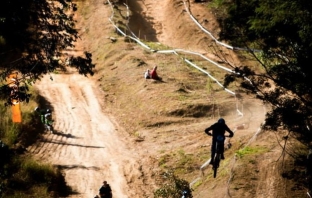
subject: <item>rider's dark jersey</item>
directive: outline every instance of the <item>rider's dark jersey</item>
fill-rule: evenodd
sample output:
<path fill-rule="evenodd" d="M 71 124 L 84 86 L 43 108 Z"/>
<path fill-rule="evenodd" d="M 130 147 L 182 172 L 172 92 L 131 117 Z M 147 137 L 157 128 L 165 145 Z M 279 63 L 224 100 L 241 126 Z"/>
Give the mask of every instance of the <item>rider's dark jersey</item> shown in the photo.
<path fill-rule="evenodd" d="M 209 131 L 212 131 L 213 139 L 214 139 L 219 135 L 224 136 L 226 131 L 230 133 L 231 137 L 232 136 L 234 135 L 233 130 L 232 132 L 226 124 L 216 123 L 214 124 L 209 127 L 205 129 L 205 133 L 208 134 Z"/>

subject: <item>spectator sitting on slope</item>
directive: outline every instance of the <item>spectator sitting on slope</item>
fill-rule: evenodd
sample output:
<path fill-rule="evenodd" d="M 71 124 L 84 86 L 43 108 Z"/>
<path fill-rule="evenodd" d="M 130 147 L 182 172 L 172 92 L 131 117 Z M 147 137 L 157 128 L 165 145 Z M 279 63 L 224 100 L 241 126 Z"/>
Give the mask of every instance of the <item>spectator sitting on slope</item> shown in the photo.
<path fill-rule="evenodd" d="M 155 80 L 160 80 L 162 79 L 158 76 L 157 71 L 157 66 L 154 66 L 153 70 L 150 72 L 150 77 Z"/>
<path fill-rule="evenodd" d="M 150 76 L 150 72 L 148 68 L 147 70 L 144 74 L 144 78 L 146 79 L 150 79 L 151 77 Z"/>

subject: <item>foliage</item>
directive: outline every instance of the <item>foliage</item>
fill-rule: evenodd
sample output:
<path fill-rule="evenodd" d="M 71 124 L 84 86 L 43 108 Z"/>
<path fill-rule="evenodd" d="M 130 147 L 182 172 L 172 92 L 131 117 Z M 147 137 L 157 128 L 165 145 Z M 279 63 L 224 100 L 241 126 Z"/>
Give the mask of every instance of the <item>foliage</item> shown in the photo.
<path fill-rule="evenodd" d="M 41 78 L 41 75 L 56 71 L 56 69 L 65 71 L 67 64 L 77 69 L 79 73 L 84 75 L 93 74 L 92 70 L 95 66 L 92 62 L 92 55 L 88 52 L 84 52 L 85 57 L 71 55 L 65 51 L 74 48 L 74 43 L 79 38 L 78 33 L 75 27 L 74 13 L 77 9 L 76 5 L 69 0 L 43 1 L 32 0 L 28 1 L 18 0 L 5 0 L 1 2 L 0 13 L 0 70 L 1 72 L 0 77 L 3 81 L 7 76 L 13 72 L 18 72 L 18 78 L 13 86 L 6 83 L 0 87 L 0 98 L 9 98 L 7 104 L 11 105 L 11 99 L 16 99 L 20 101 L 28 101 L 30 96 L 27 92 L 29 84 Z"/>
<path fill-rule="evenodd" d="M 34 114 L 34 112 L 30 112 L 36 104 L 33 100 L 40 102 L 47 102 L 38 100 L 43 100 L 35 92 L 31 92 L 33 98 L 27 106 L 23 105 L 23 123 L 17 125 L 13 123 L 9 114 L 11 113 L 11 109 L 3 106 L 3 101 L 0 100 L 0 112 L 2 116 L 0 118 L 0 197 L 26 197 L 51 197 L 51 192 L 62 197 L 68 197 L 68 194 L 73 191 L 66 185 L 65 179 L 60 170 L 49 165 L 37 163 L 31 158 L 25 154 L 25 148 L 36 140 L 40 136 L 43 131 L 43 127 L 39 117 Z"/>
<path fill-rule="evenodd" d="M 241 86 L 246 89 L 249 93 L 255 94 L 258 98 L 272 105 L 272 110 L 267 113 L 264 129 L 276 130 L 281 127 L 295 133 L 298 139 L 306 143 L 312 140 L 311 124 L 312 106 L 312 81 L 310 80 L 312 76 L 312 70 L 308 69 L 312 59 L 311 53 L 312 49 L 312 27 L 310 22 L 312 19 L 312 2 L 307 0 L 290 0 L 286 1 L 280 0 L 230 0 L 223 3 L 218 9 L 227 10 L 227 15 L 223 18 L 219 18 L 222 30 L 220 34 L 221 39 L 229 40 L 233 45 L 241 47 L 248 47 L 255 46 L 262 51 L 259 55 L 250 50 L 250 54 L 258 61 L 262 68 L 258 71 L 253 70 L 247 65 L 237 66 L 235 69 L 240 75 L 231 74 L 226 76 L 226 85 L 236 80 L 241 80 Z M 251 81 L 245 81 L 246 77 Z"/>
<path fill-rule="evenodd" d="M 189 183 L 186 181 L 177 177 L 172 170 L 170 170 L 168 171 L 163 173 L 162 176 L 162 180 L 163 184 L 162 184 L 161 188 L 157 189 L 154 193 L 154 197 L 157 198 L 180 198 L 182 195 L 183 191 L 185 191 L 189 193 L 191 196 L 191 190 L 189 186 Z"/>
<path fill-rule="evenodd" d="M 15 155 L 15 156 L 12 155 L 10 160 L 6 162 L 9 165 L 4 166 L 1 171 L 3 173 L 1 176 L 0 191 L 0 197 L 51 197 L 51 193 L 53 190 L 55 195 L 61 195 L 68 196 L 69 188 L 66 193 L 60 186 L 67 186 L 64 182 L 64 176 L 57 170 L 50 165 L 40 164 L 36 162 L 29 158 L 23 158 Z"/>
<path fill-rule="evenodd" d="M 251 147 L 247 146 L 247 147 L 240 149 L 236 152 L 236 155 L 240 158 L 244 157 L 246 155 L 259 154 L 264 153 L 268 151 L 268 149 L 264 147 Z"/>

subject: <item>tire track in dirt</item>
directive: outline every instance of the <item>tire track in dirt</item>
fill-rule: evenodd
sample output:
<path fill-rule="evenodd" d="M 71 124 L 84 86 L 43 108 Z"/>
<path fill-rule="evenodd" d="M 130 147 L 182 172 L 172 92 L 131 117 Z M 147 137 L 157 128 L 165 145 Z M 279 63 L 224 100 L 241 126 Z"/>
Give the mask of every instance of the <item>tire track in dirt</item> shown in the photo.
<path fill-rule="evenodd" d="M 53 106 L 53 119 L 55 120 L 54 127 L 57 133 L 53 134 L 45 134 L 40 142 L 28 149 L 35 157 L 44 162 L 50 163 L 61 168 L 65 174 L 65 179 L 68 184 L 77 194 L 69 196 L 72 197 L 94 197 L 98 192 L 103 180 L 107 180 L 112 188 L 114 196 L 119 198 L 128 197 L 127 193 L 134 194 L 130 190 L 128 186 L 129 181 L 125 178 L 127 167 L 137 167 L 135 152 L 131 151 L 123 140 L 121 140 L 120 135 L 112 121 L 108 117 L 103 114 L 99 101 L 96 88 L 91 80 L 85 77 L 75 74 L 66 75 L 53 75 L 53 82 L 46 76 L 39 82 L 35 85 L 39 90 L 41 95 L 47 99 Z"/>

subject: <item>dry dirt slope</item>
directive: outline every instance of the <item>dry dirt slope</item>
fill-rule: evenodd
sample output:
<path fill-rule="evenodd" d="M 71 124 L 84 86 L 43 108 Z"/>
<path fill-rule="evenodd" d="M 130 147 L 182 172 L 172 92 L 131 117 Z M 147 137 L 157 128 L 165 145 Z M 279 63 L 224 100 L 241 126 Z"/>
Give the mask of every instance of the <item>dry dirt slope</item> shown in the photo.
<path fill-rule="evenodd" d="M 279 175 L 279 166 L 274 163 L 275 155 L 279 150 L 272 138 L 254 139 L 254 145 L 272 151 L 264 155 L 260 153 L 244 160 L 234 158 L 234 152 L 244 147 L 256 132 L 262 122 L 265 109 L 262 103 L 246 95 L 239 101 L 223 91 L 205 75 L 188 66 L 181 60 L 181 56 L 151 53 L 132 42 L 124 42 L 124 38 L 117 35 L 108 19 L 112 12 L 110 6 L 98 0 L 78 1 L 79 13 L 77 17 L 82 40 L 78 44 L 77 53 L 90 49 L 97 67 L 97 75 L 88 79 L 75 75 L 54 75 L 55 81 L 51 82 L 46 78 L 38 86 L 43 94 L 53 105 L 55 113 L 57 134 L 45 136 L 42 142 L 30 149 L 37 157 L 63 168 L 68 183 L 77 193 L 70 197 L 90 197 L 95 195 L 103 179 L 107 179 L 112 186 L 115 197 L 152 197 L 152 192 L 156 187 L 158 170 L 167 166 L 180 166 L 179 176 L 191 182 L 198 180 L 194 185 L 194 197 L 287 197 L 291 192 L 286 191 L 291 184 L 283 182 Z M 143 40 L 160 42 L 171 48 L 182 48 L 199 52 L 213 58 L 214 42 L 195 25 L 185 11 L 184 2 L 179 0 L 164 0 L 160 3 L 152 0 L 128 1 L 131 12 L 129 23 L 131 30 Z M 212 179 L 210 169 L 201 174 L 200 167 L 209 157 L 209 139 L 203 133 L 203 129 L 220 116 L 225 117 L 231 128 L 245 123 L 246 129 L 238 131 L 232 141 L 233 147 L 226 153 L 227 159 L 224 163 L 217 179 Z M 186 1 L 194 16 L 215 34 L 218 29 L 212 13 L 207 8 L 207 3 L 197 4 Z M 143 72 L 157 64 L 159 67 L 159 74 L 164 78 L 162 83 L 143 80 Z M 190 57 L 194 61 L 222 80 L 223 71 L 195 57 Z M 120 0 L 114 21 L 123 28 L 127 17 L 125 7 Z M 227 57 L 234 63 L 239 64 L 237 57 L 233 52 L 222 49 Z M 108 37 L 118 38 L 117 42 L 112 43 Z M 243 117 L 237 115 L 237 108 L 244 113 Z M 186 163 L 182 161 L 186 159 L 192 159 Z M 234 85 L 231 89 L 239 91 Z"/>

